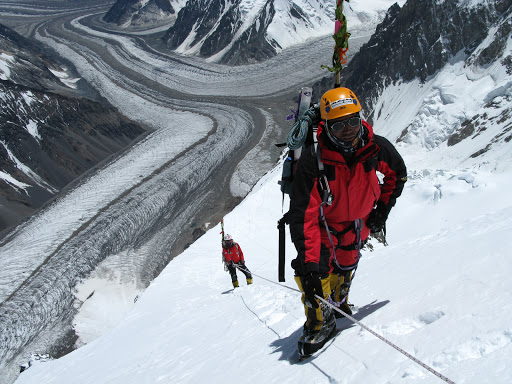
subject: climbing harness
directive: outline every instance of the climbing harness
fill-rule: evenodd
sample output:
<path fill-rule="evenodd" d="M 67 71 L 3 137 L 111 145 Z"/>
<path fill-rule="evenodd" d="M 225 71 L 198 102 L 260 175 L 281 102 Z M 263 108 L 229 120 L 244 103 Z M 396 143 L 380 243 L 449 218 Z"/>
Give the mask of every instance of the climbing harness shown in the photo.
<path fill-rule="evenodd" d="M 315 298 L 319 300 L 347 318 L 354 323 L 358 325 L 364 329 L 402 354 L 439 378 L 447 383 L 452 384 L 456 384 L 454 382 L 434 369 L 427 365 L 427 364 L 416 358 L 407 352 L 373 330 L 361 322 L 323 298 L 315 294 Z M 288 289 L 303 294 L 300 290 L 281 284 L 269 279 L 251 272 L 252 275 L 272 283 Z M 244 272 L 244 268 L 238 265 L 235 266 L 241 271 Z"/>
<path fill-rule="evenodd" d="M 362 219 L 359 219 L 354 222 L 354 227 L 350 226 L 343 231 L 333 233 L 334 230 L 328 226 L 324 213 L 323 208 L 324 203 L 322 203 L 320 207 L 320 219 L 323 223 L 327 233 L 331 246 L 331 258 L 334 262 L 337 268 L 342 271 L 352 271 L 351 280 L 354 278 L 359 262 L 362 256 L 361 252 L 362 244 L 360 233 L 362 228 Z M 355 264 L 347 267 L 339 265 L 336 256 L 336 249 L 351 250 L 358 250 L 357 260 Z M 341 241 L 341 236 L 353 229 L 356 231 L 356 241 L 354 244 L 347 246 L 343 246 L 339 245 Z M 331 301 L 336 307 L 344 303 L 348 297 L 348 290 L 342 299 L 341 297 L 339 302 Z M 338 244 L 335 248 L 331 234 L 338 235 Z"/>
<path fill-rule="evenodd" d="M 359 219 L 355 220 L 353 226 L 349 226 L 339 233 L 333 228 L 328 225 L 324 212 L 324 206 L 332 205 L 334 198 L 329 186 L 323 163 L 321 160 L 321 151 L 317 142 L 314 142 L 318 166 L 320 174 L 318 181 L 320 188 L 322 191 L 322 202 L 319 208 L 319 219 L 323 224 L 328 236 L 329 241 L 331 245 L 331 257 L 338 268 L 343 271 L 352 270 L 354 275 L 359 261 L 362 256 L 361 251 L 363 244 L 361 237 L 361 231 L 364 225 L 363 220 Z M 356 264 L 347 267 L 339 265 L 336 256 L 336 249 L 348 250 L 357 250 L 358 254 Z M 353 229 L 356 235 L 356 239 L 353 244 L 344 246 L 341 245 L 341 237 Z M 334 235 L 337 239 L 337 246 L 335 246 L 331 235 Z"/>

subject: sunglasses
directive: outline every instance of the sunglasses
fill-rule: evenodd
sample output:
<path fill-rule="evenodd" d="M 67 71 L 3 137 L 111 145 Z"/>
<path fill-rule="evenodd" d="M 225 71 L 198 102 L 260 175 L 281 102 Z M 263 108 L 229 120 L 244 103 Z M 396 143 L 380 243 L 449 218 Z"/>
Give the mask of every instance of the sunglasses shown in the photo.
<path fill-rule="evenodd" d="M 361 118 L 357 116 L 341 121 L 337 121 L 331 124 L 332 123 L 327 122 L 328 128 L 335 132 L 340 132 L 346 129 L 355 128 L 360 126 L 361 122 Z"/>

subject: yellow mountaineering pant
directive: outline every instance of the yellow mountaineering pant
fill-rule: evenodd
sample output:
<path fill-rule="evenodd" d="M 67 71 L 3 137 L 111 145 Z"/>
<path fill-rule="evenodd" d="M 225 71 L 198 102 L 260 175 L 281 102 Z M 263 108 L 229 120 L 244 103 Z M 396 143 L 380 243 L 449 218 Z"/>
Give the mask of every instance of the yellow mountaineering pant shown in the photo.
<path fill-rule="evenodd" d="M 325 319 L 323 317 L 322 308 L 325 304 L 322 303 L 317 300 L 319 303 L 319 307 L 315 309 L 304 305 L 306 318 L 307 318 L 305 325 L 308 328 L 315 331 L 320 330 Z M 325 278 L 321 279 L 323 295 L 327 301 L 331 291 L 330 275 Z M 299 276 L 295 276 L 295 280 L 297 284 L 299 289 L 302 293 L 302 303 L 304 304 L 305 300 L 305 296 L 303 288 L 301 279 Z"/>

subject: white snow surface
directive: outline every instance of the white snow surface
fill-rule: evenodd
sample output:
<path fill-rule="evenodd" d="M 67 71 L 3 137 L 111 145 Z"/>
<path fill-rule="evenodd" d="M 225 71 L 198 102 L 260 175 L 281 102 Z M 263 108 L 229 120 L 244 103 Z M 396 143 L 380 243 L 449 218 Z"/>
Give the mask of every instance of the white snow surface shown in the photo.
<path fill-rule="evenodd" d="M 509 127 L 512 122 L 509 112 L 511 75 L 499 64 L 484 69 L 451 63 L 423 85 L 416 82 L 397 84 L 386 89 L 377 107 L 381 112 L 374 125 L 375 131 L 393 141 L 402 136 L 397 147 L 407 163 L 409 180 L 388 221 L 388 247 L 375 243 L 374 251 L 365 250 L 352 285 L 350 301 L 359 307 L 355 317 L 379 334 L 456 383 L 512 383 L 512 329 L 510 318 L 512 307 L 512 263 L 507 238 L 512 228 L 512 162 Z M 286 283 L 277 284 L 278 242 L 277 221 L 283 214 L 282 196 L 279 190 L 280 165 L 260 180 L 243 202 L 225 217 L 225 228 L 243 248 L 248 268 L 254 273 L 254 284 L 248 287 L 239 271 L 240 288 L 232 290 L 230 278 L 221 263 L 220 225 L 215 226 L 171 262 L 144 292 L 138 292 L 128 283 L 124 292 L 107 283 L 121 280 L 112 267 L 97 270 L 96 281 L 87 281 L 77 294 L 83 302 L 84 311 L 75 320 L 77 332 L 88 344 L 60 359 L 42 363 L 35 358 L 32 367 L 20 375 L 16 384 L 73 383 L 239 383 L 438 383 L 442 380 L 360 327 L 345 319 L 337 319 L 337 326 L 342 332 L 322 353 L 307 362 L 298 363 L 296 345 L 305 317 L 290 265 L 294 252 L 293 244 L 287 239 Z M 488 128 L 453 146 L 447 146 L 446 139 L 464 120 L 484 113 Z M 490 149 L 479 156 L 470 156 L 490 144 Z M 503 56 L 511 55 L 510 43 Z M 108 317 L 108 321 L 97 322 L 101 316 Z M 139 299 L 128 309 L 126 304 L 135 300 Z M 86 304 L 95 310 L 86 311 Z"/>
<path fill-rule="evenodd" d="M 14 61 L 14 57 L 3 52 L 1 52 L 0 55 L 0 79 L 3 80 L 8 80 L 10 76 L 11 71 L 10 70 L 9 63 L 11 63 Z"/>
<path fill-rule="evenodd" d="M 23 190 L 26 194 L 26 190 L 29 186 L 29 185 L 19 181 L 7 173 L 3 171 L 0 171 L 0 179 L 1 179 L 8 184 L 12 186 L 18 190 Z"/>
<path fill-rule="evenodd" d="M 70 88 L 77 89 L 76 82 L 80 80 L 80 78 L 70 78 L 69 74 L 65 71 L 58 71 L 50 69 L 51 72 L 64 84 Z"/>
<path fill-rule="evenodd" d="M 296 364 L 296 343 L 304 318 L 300 295 L 296 292 L 289 263 L 286 272 L 288 281 L 282 286 L 275 283 L 277 275 L 277 231 L 274 226 L 281 214 L 281 200 L 277 185 L 280 174 L 279 166 L 260 181 L 244 202 L 225 218 L 225 228 L 243 248 L 249 269 L 255 274 L 253 286 L 247 286 L 240 272 L 241 288 L 232 291 L 229 275 L 221 268 L 220 225 L 212 229 L 172 262 L 141 296 L 127 316 L 105 335 L 59 360 L 36 364 L 20 376 L 17 383 L 196 383 L 200 382 L 313 383 L 438 383 L 439 379 L 367 332 L 345 320 L 337 320 L 337 326 L 344 330 L 325 351 L 309 363 Z M 480 172 L 474 175 L 455 171 L 451 175 L 436 174 L 411 179 L 390 218 L 388 230 L 389 247 L 378 246 L 373 252 L 365 252 L 352 287 L 351 301 L 358 306 L 363 323 L 457 383 L 509 383 L 512 377 L 508 363 L 512 357 L 512 330 L 509 319 L 512 303 L 508 243 L 502 240 L 512 228 L 512 206 L 508 191 L 511 186 L 511 172 L 500 174 Z M 109 301 L 97 301 L 98 313 L 107 314 L 113 309 Z M 94 331 L 97 324 L 83 320 L 81 332 Z M 293 254 L 292 244 L 288 241 L 288 263 Z"/>

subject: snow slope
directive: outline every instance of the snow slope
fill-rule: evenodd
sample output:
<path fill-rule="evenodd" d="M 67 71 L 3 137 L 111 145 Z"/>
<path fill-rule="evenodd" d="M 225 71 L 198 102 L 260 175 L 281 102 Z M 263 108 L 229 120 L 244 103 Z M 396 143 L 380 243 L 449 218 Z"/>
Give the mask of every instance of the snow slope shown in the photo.
<path fill-rule="evenodd" d="M 393 140 L 402 137 L 398 147 L 408 166 L 409 180 L 388 221 L 388 247 L 376 244 L 373 252 L 365 251 L 352 287 L 350 300 L 360 308 L 355 317 L 375 331 L 456 383 L 510 383 L 512 379 L 512 329 L 509 315 L 512 309 L 512 265 L 507 237 L 512 229 L 512 170 L 511 146 L 503 137 L 510 125 L 511 76 L 498 64 L 484 69 L 449 63 L 438 75 L 423 84 L 413 83 L 391 85 L 384 93 L 381 117 L 375 123 L 375 130 Z M 77 318 L 76 331 L 95 340 L 61 359 L 44 363 L 34 360 L 32 367 L 20 375 L 16 383 L 207 383 L 440 383 L 440 379 L 369 333 L 345 319 L 339 319 L 336 326 L 343 331 L 324 352 L 308 362 L 298 363 L 296 345 L 305 317 L 289 263 L 294 256 L 293 245 L 287 240 L 287 283 L 277 284 L 277 221 L 282 215 L 282 199 L 277 182 L 281 174 L 279 165 L 261 180 L 243 202 L 225 217 L 225 228 L 242 247 L 249 267 L 254 274 L 254 284 L 247 287 L 240 272 L 241 288 L 232 291 L 229 275 L 221 265 L 220 226 L 215 226 L 170 263 L 158 278 L 141 294 L 126 316 L 102 336 L 95 319 Z M 447 146 L 447 138 L 462 121 L 477 115 L 488 123 L 483 130 L 453 146 Z M 113 309 L 104 296 L 95 294 L 84 302 L 95 306 L 98 316 Z M 471 157 L 489 145 L 490 149 L 478 156 Z M 503 56 L 511 54 L 510 43 Z"/>
<path fill-rule="evenodd" d="M 295 290 L 291 271 L 288 264 L 286 287 L 274 283 L 277 279 L 277 231 L 274 225 L 281 215 L 281 203 L 277 185 L 280 169 L 275 169 L 263 179 L 244 202 L 225 218 L 226 229 L 242 246 L 249 267 L 255 275 L 253 286 L 246 286 L 240 273 L 241 288 L 232 292 L 229 275 L 223 270 L 220 260 L 220 226 L 216 226 L 173 261 L 142 295 L 127 316 L 109 333 L 59 360 L 37 364 L 19 376 L 17 383 L 196 383 L 200 382 L 315 383 L 436 383 L 440 380 L 365 331 L 343 319 L 336 321 L 342 333 L 324 353 L 308 363 L 297 363 L 296 343 L 304 318 L 299 295 Z M 508 363 L 512 357 L 512 332 L 508 315 L 512 307 L 508 243 L 502 240 L 512 228 L 512 206 L 508 191 L 511 185 L 509 172 L 499 175 L 482 172 L 477 175 L 477 183 L 468 183 L 466 174 L 418 178 L 410 181 L 389 221 L 389 246 L 365 253 L 353 285 L 351 301 L 361 308 L 356 317 L 374 330 L 457 383 L 509 383 L 512 376 Z M 288 243 L 288 262 L 293 254 L 292 245 Z M 438 193 L 438 183 L 443 191 L 442 198 Z"/>

